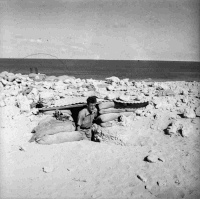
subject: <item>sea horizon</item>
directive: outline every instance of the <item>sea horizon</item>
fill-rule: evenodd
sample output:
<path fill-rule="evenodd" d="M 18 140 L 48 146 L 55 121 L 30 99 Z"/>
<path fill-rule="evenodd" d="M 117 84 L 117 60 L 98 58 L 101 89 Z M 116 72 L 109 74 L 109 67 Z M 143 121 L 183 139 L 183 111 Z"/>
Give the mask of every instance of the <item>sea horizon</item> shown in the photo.
<path fill-rule="evenodd" d="M 6 71 L 14 73 L 28 74 L 36 71 L 40 73 L 45 74 L 49 76 L 57 76 L 66 75 L 73 76 L 77 78 L 86 79 L 95 79 L 102 80 L 108 77 L 115 76 L 119 77 L 121 79 L 128 78 L 132 80 L 139 80 L 166 81 L 200 81 L 200 62 L 196 61 L 172 61 L 150 60 L 115 60 L 93 59 L 63 59 L 31 58 L 0 58 L 0 72 Z"/>

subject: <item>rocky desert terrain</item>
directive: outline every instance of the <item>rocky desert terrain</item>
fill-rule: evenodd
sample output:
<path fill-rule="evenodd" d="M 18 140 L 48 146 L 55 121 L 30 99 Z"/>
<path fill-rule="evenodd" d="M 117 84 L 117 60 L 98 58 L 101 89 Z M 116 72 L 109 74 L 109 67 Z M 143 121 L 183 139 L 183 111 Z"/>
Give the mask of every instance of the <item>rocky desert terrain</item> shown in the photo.
<path fill-rule="evenodd" d="M 200 106 L 200 82 L 187 82 L 183 81 L 169 82 L 152 82 L 136 81 L 111 77 L 104 80 L 82 79 L 66 76 L 55 77 L 38 74 L 25 75 L 2 72 L 0 76 L 0 144 L 1 155 L 0 163 L 1 169 L 0 194 L 2 199 L 13 198 L 28 198 L 32 199 L 43 198 L 63 198 L 86 199 L 93 198 L 126 199 L 131 198 L 138 199 L 165 198 L 170 199 L 175 198 L 196 199 L 200 198 Z M 86 102 L 87 96 L 96 95 L 98 102 L 112 102 L 116 100 L 126 103 L 138 103 L 149 102 L 146 106 L 136 109 L 128 115 L 120 114 L 120 118 L 109 121 L 109 125 L 101 127 L 104 136 L 101 142 L 94 142 L 85 140 L 72 142 L 66 142 L 58 144 L 44 145 L 28 142 L 32 135 L 31 131 L 42 120 L 52 115 L 40 113 L 36 105 L 41 101 L 45 107 L 61 106 Z"/>

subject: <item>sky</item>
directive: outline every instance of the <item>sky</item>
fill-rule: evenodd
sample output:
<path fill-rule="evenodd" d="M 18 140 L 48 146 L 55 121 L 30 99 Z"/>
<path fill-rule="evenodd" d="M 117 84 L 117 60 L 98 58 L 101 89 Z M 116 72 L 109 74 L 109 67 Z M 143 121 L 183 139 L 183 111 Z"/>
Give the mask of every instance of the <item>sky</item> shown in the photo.
<path fill-rule="evenodd" d="M 80 59 L 129 60 L 154 60 L 177 61 L 200 61 L 200 0 L 0 0 L 0 58 L 39 58 Z"/>

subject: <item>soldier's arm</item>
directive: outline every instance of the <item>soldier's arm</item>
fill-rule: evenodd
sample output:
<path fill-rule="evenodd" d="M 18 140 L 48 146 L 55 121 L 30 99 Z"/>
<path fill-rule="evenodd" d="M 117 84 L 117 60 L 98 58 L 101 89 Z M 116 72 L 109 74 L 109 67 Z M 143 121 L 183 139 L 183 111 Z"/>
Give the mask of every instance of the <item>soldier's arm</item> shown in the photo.
<path fill-rule="evenodd" d="M 83 116 L 84 117 L 82 112 L 80 111 L 78 115 L 77 123 L 76 127 L 77 126 L 76 130 L 78 131 L 82 128 L 80 128 L 82 124 L 83 120 Z"/>

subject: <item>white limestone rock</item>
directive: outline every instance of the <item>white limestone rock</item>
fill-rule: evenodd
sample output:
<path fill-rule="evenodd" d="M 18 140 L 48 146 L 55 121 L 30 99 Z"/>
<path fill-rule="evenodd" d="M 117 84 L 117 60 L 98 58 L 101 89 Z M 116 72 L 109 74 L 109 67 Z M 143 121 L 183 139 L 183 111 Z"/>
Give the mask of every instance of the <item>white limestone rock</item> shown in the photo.
<path fill-rule="evenodd" d="M 45 100 L 53 99 L 54 97 L 54 92 L 51 92 L 43 91 L 39 93 L 40 99 Z"/>
<path fill-rule="evenodd" d="M 185 118 L 191 118 L 192 119 L 196 117 L 196 115 L 193 109 L 189 108 L 187 108 L 185 109 L 183 114 Z"/>
<path fill-rule="evenodd" d="M 52 87 L 54 90 L 60 92 L 64 92 L 62 91 L 67 89 L 66 85 L 62 84 L 64 85 L 55 85 Z"/>
<path fill-rule="evenodd" d="M 170 135 L 174 135 L 178 136 L 181 135 L 183 137 L 188 137 L 194 134 L 195 132 L 195 130 L 190 120 L 184 119 L 174 120 L 171 124 L 170 123 L 166 130 L 166 133 Z"/>
<path fill-rule="evenodd" d="M 113 77 L 106 78 L 106 81 L 109 83 L 116 82 L 120 82 L 120 79 L 118 77 L 112 76 Z"/>
<path fill-rule="evenodd" d="M 196 116 L 200 117 L 200 106 L 198 107 L 197 107 L 195 111 L 196 115 Z"/>
<path fill-rule="evenodd" d="M 150 110 L 151 111 L 155 109 L 153 105 L 152 104 L 148 104 L 146 107 L 146 110 Z"/>
<path fill-rule="evenodd" d="M 144 111 L 140 109 L 137 109 L 135 112 L 136 116 L 137 115 L 143 116 L 142 115 Z"/>
<path fill-rule="evenodd" d="M 184 137 L 188 137 L 194 134 L 194 130 L 193 126 L 190 125 L 192 124 L 187 124 L 189 125 L 183 125 L 183 126 L 181 130 L 181 135 Z"/>
<path fill-rule="evenodd" d="M 151 154 L 147 156 L 146 159 L 147 161 L 151 163 L 155 163 L 158 162 L 158 156 L 153 154 Z"/>
<path fill-rule="evenodd" d="M 63 81 L 63 82 L 71 79 L 75 79 L 74 78 L 73 76 L 63 75 L 61 76 L 59 76 L 57 77 L 59 81 Z"/>
<path fill-rule="evenodd" d="M 178 135 L 178 131 L 177 126 L 173 125 L 169 126 L 168 125 L 167 132 L 169 135 L 175 134 L 173 135 Z"/>
<path fill-rule="evenodd" d="M 6 71 L 4 71 L 0 73 L 0 77 L 1 77 L 5 78 L 8 74 L 8 72 Z"/>
<path fill-rule="evenodd" d="M 139 174 L 138 173 L 137 178 L 140 180 L 144 183 L 146 183 L 148 179 L 145 174 Z"/>
<path fill-rule="evenodd" d="M 7 106 L 5 106 L 0 108 L 0 113 L 6 118 L 7 117 L 11 117 L 12 119 L 13 116 L 16 117 L 20 115 L 20 109 L 18 107 L 11 105 Z"/>
<path fill-rule="evenodd" d="M 17 96 L 19 93 L 19 89 L 13 89 L 12 91 L 11 89 L 10 96 Z"/>
<path fill-rule="evenodd" d="M 119 100 L 126 101 L 130 101 L 130 96 L 126 95 L 122 95 L 118 97 Z"/>
<path fill-rule="evenodd" d="M 2 78 L 0 80 L 3 85 L 4 86 L 12 84 L 6 80 Z"/>
<path fill-rule="evenodd" d="M 134 86 L 137 88 L 142 88 L 143 87 L 142 82 L 134 82 Z"/>
<path fill-rule="evenodd" d="M 6 106 L 6 104 L 4 100 L 0 100 L 0 107 L 2 107 Z"/>
<path fill-rule="evenodd" d="M 35 88 L 33 88 L 29 94 L 27 96 L 28 99 L 34 102 L 38 102 L 39 100 L 39 93 L 37 89 Z"/>
<path fill-rule="evenodd" d="M 20 94 L 20 95 L 17 96 L 17 104 L 20 109 L 21 112 L 30 112 L 30 103 L 31 105 L 32 101 L 30 101 L 27 97 Z"/>
<path fill-rule="evenodd" d="M 45 81 L 44 83 L 43 81 L 43 88 L 49 89 L 53 87 L 52 83 L 50 82 Z"/>
<path fill-rule="evenodd" d="M 50 173 L 54 171 L 54 167 L 51 165 L 49 166 L 44 166 L 42 169 L 44 173 Z"/>
<path fill-rule="evenodd" d="M 168 90 L 169 88 L 170 87 L 166 84 L 162 82 L 162 84 L 161 82 L 158 86 L 158 88 L 164 90 Z"/>
<path fill-rule="evenodd" d="M 111 85 L 109 86 L 107 86 L 107 90 L 110 91 L 114 91 L 115 89 L 115 87 Z"/>
<path fill-rule="evenodd" d="M 7 81 L 12 82 L 16 79 L 16 76 L 15 75 L 11 73 L 11 75 L 10 73 L 7 77 Z"/>
<path fill-rule="evenodd" d="M 31 111 L 32 114 L 37 115 L 39 112 L 40 111 L 36 108 L 32 108 Z"/>
<path fill-rule="evenodd" d="M 7 107 L 8 106 L 15 106 L 16 104 L 16 97 L 6 97 L 4 100 L 4 101 Z"/>
<path fill-rule="evenodd" d="M 0 92 L 4 87 L 4 86 L 2 82 L 1 81 L 0 79 Z"/>
<path fill-rule="evenodd" d="M 105 99 L 110 100 L 116 99 L 118 96 L 118 94 L 114 93 L 108 93 L 105 97 Z"/>

